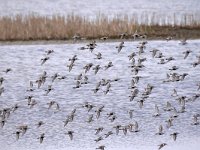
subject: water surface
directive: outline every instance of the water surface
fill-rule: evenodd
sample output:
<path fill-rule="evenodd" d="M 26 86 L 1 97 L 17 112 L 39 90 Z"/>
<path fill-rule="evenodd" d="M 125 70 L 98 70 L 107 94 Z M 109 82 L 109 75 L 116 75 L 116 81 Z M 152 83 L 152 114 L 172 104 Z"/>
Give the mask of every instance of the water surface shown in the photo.
<path fill-rule="evenodd" d="M 200 126 L 191 125 L 192 121 L 192 116 L 200 112 L 200 99 L 198 98 L 194 101 L 186 102 L 186 113 L 180 113 L 178 117 L 174 119 L 174 126 L 167 128 L 165 122 L 172 114 L 172 112 L 165 112 L 163 109 L 168 101 L 179 111 L 180 107 L 175 97 L 171 96 L 174 88 L 176 88 L 179 96 L 186 96 L 190 98 L 199 92 L 196 85 L 200 80 L 199 66 L 193 67 L 192 63 L 196 61 L 200 53 L 200 40 L 190 40 L 187 45 L 181 45 L 177 43 L 180 41 L 149 41 L 146 46 L 145 53 L 135 57 L 137 62 L 138 57 L 148 59 L 143 64 L 146 66 L 137 74 L 142 77 L 137 85 L 139 92 L 139 96 L 133 102 L 129 102 L 131 79 L 135 76 L 129 67 L 131 63 L 127 57 L 133 52 L 138 52 L 137 48 L 139 41 L 129 42 L 125 42 L 125 46 L 119 54 L 116 47 L 120 42 L 97 43 L 97 47 L 92 53 L 87 50 L 83 51 L 77 49 L 88 43 L 66 44 L 32 45 L 0 45 L 0 76 L 5 78 L 3 85 L 5 91 L 0 98 L 0 109 L 11 107 L 17 103 L 20 108 L 10 115 L 4 127 L 0 129 L 0 146 L 7 150 L 14 150 L 18 149 L 25 150 L 43 150 L 47 149 L 58 150 L 66 149 L 75 150 L 82 149 L 87 150 L 94 149 L 100 145 L 106 145 L 106 150 L 151 149 L 158 149 L 157 145 L 163 142 L 169 144 L 163 149 L 170 150 L 185 149 L 198 150 L 200 141 Z M 124 126 L 138 121 L 140 133 L 132 133 L 128 132 L 126 137 L 121 130 L 119 135 L 114 134 L 98 143 L 94 141 L 98 136 L 94 135 L 95 131 L 94 129 L 101 126 L 105 128 L 99 136 L 111 131 L 115 132 L 113 126 L 120 124 Z M 162 83 L 166 78 L 166 73 L 171 73 L 168 69 L 175 65 L 179 67 L 179 71 L 173 71 L 180 74 L 187 73 L 189 74 L 184 81 L 168 83 Z M 92 90 L 102 78 L 109 79 L 119 78 L 120 80 L 115 82 L 111 82 L 111 90 L 106 96 L 103 91 L 107 87 L 103 87 L 95 95 Z M 104 67 L 111 60 L 114 66 L 106 70 L 102 69 L 95 75 L 92 69 L 85 74 L 83 68 L 86 64 L 91 63 Z M 152 58 L 150 51 L 155 48 L 159 49 L 166 58 L 172 56 L 175 60 L 165 64 L 158 64 L 160 58 Z M 148 84 L 153 85 L 154 89 L 143 105 L 140 109 L 137 100 L 141 100 L 141 95 Z M 90 82 L 75 90 L 74 87 L 76 82 L 74 79 L 81 73 L 88 76 Z M 26 124 L 30 128 L 24 136 L 22 136 L 17 142 L 14 133 L 21 124 Z M 47 80 L 39 90 L 35 82 L 41 75 L 43 71 L 47 71 Z M 75 107 L 77 110 L 75 119 L 65 127 L 63 122 Z M 37 101 L 37 105 L 30 109 L 25 98 L 27 95 L 34 95 L 33 99 Z M 45 64 L 41 66 L 41 58 L 45 58 L 45 51 L 52 48 L 55 52 L 50 54 L 50 58 Z M 73 57 L 76 54 L 78 58 L 73 69 L 69 72 L 67 66 L 69 63 L 68 59 Z M 52 99 L 60 104 L 60 112 L 53 109 L 48 109 L 48 104 Z M 95 113 L 95 109 L 103 105 L 105 106 L 100 118 L 96 120 Z M 60 80 L 56 79 L 52 84 L 52 77 L 56 72 L 60 75 L 65 75 L 68 79 Z M 96 106 L 89 112 L 85 109 L 81 107 L 86 101 Z M 115 112 L 117 119 L 113 122 L 109 121 L 106 114 L 110 112 Z M 160 110 L 161 116 L 156 118 L 152 117 L 156 103 Z M 165 134 L 161 136 L 155 135 L 160 124 L 163 125 Z M 68 136 L 64 134 L 69 130 L 74 130 L 74 140 L 70 141 Z M 176 142 L 173 141 L 170 134 L 174 132 L 180 132 Z M 34 81 L 34 92 L 25 91 L 29 88 L 29 81 Z M 183 52 L 189 49 L 193 51 L 187 59 L 183 59 L 184 55 Z M 54 89 L 47 96 L 45 91 L 48 85 L 52 85 Z M 46 134 L 44 141 L 41 145 L 38 138 L 42 132 Z M 94 121 L 90 123 L 86 122 L 90 114 L 94 114 Z M 103 58 L 100 60 L 94 59 L 97 52 L 101 52 Z M 36 125 L 37 122 L 42 120 L 46 123 L 38 129 Z M 127 111 L 131 109 L 134 110 L 132 119 L 130 119 Z M 2 72 L 7 68 L 12 68 L 12 71 L 7 73 Z"/>

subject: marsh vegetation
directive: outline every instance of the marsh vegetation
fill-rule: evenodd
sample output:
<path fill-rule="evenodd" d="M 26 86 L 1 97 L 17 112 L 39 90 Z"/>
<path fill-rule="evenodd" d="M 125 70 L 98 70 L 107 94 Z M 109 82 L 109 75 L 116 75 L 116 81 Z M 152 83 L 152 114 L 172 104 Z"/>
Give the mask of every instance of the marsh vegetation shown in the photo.
<path fill-rule="evenodd" d="M 126 38 L 132 38 L 132 36 L 136 31 L 140 34 L 147 34 L 149 38 L 158 39 L 162 39 L 168 36 L 172 36 L 176 39 L 185 37 L 190 38 L 200 38 L 200 19 L 195 15 L 184 14 L 182 17 L 176 17 L 175 13 L 172 17 L 160 16 L 155 14 L 150 16 L 147 14 L 139 16 L 133 14 L 131 17 L 126 15 L 122 16 L 117 14 L 114 18 L 110 18 L 104 15 L 97 15 L 94 19 L 90 19 L 86 17 L 69 14 L 71 15 L 63 16 L 55 15 L 50 17 L 33 15 L 21 16 L 23 15 L 17 15 L 13 17 L 4 16 L 0 18 L 0 41 L 15 41 L 20 40 L 24 41 L 33 40 L 70 40 L 76 34 L 87 39 L 98 39 L 104 36 L 107 36 L 111 39 L 116 39 L 120 38 L 119 34 L 125 33 L 127 34 Z"/>

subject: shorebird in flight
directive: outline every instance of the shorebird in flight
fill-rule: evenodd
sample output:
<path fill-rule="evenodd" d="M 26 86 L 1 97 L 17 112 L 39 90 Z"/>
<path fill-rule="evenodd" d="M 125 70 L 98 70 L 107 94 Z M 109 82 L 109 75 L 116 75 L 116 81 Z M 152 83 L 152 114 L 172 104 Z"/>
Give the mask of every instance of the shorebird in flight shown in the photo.
<path fill-rule="evenodd" d="M 160 114 L 158 106 L 155 104 L 155 111 L 153 115 L 153 117 L 161 116 L 160 115 Z"/>
<path fill-rule="evenodd" d="M 198 116 L 200 115 L 193 115 L 193 121 L 192 125 L 199 125 Z"/>
<path fill-rule="evenodd" d="M 98 127 L 100 128 L 96 128 L 95 131 L 96 131 L 95 135 L 96 135 L 103 131 L 104 128 L 102 127 Z"/>
<path fill-rule="evenodd" d="M 169 129 L 172 125 L 173 127 L 173 121 L 174 119 L 173 118 L 170 118 L 164 122 L 167 122 L 167 126 Z"/>
<path fill-rule="evenodd" d="M 99 39 L 104 41 L 108 39 L 108 37 L 106 36 L 102 37 Z"/>
<path fill-rule="evenodd" d="M 96 65 L 93 69 L 95 72 L 95 76 L 100 69 L 101 69 L 100 65 Z"/>
<path fill-rule="evenodd" d="M 78 42 L 77 41 L 82 39 L 81 35 L 78 33 L 76 33 L 72 38 L 74 42 Z"/>
<path fill-rule="evenodd" d="M 104 150 L 105 150 L 105 146 L 103 145 L 102 145 L 97 148 L 95 149 Z"/>
<path fill-rule="evenodd" d="M 117 46 L 115 47 L 118 49 L 118 53 L 121 51 L 124 46 L 124 41 L 123 41 Z"/>
<path fill-rule="evenodd" d="M 160 125 L 157 133 L 155 134 L 158 135 L 163 135 L 164 134 L 163 130 L 163 126 L 161 125 Z"/>
<path fill-rule="evenodd" d="M 0 97 L 5 90 L 4 87 L 1 87 L 0 90 Z"/>
<path fill-rule="evenodd" d="M 4 80 L 5 80 L 2 76 L 0 79 L 0 87 L 2 85 Z"/>
<path fill-rule="evenodd" d="M 12 133 L 16 135 L 16 140 L 19 140 L 20 135 L 21 131 L 17 131 L 14 133 Z"/>
<path fill-rule="evenodd" d="M 52 76 L 52 81 L 53 83 L 58 76 L 59 78 L 59 74 L 57 73 L 56 73 Z"/>
<path fill-rule="evenodd" d="M 37 138 L 40 140 L 40 145 L 43 141 L 45 136 L 45 133 L 43 133 L 40 135 L 41 136 Z"/>
<path fill-rule="evenodd" d="M 172 136 L 173 140 L 176 141 L 177 137 L 177 135 L 180 133 L 177 132 L 175 132 L 169 135 Z"/>
<path fill-rule="evenodd" d="M 128 33 L 126 32 L 124 33 L 119 34 L 120 38 L 120 39 L 124 39 L 128 37 Z"/>
<path fill-rule="evenodd" d="M 173 39 L 173 37 L 171 36 L 169 36 L 166 38 L 167 42 Z"/>
<path fill-rule="evenodd" d="M 45 124 L 43 121 L 39 121 L 36 125 L 37 125 L 37 129 L 38 128 Z"/>
<path fill-rule="evenodd" d="M 134 34 L 132 36 L 134 40 L 135 40 L 140 37 L 140 34 L 138 34 L 137 29 Z"/>
<path fill-rule="evenodd" d="M 119 125 L 115 125 L 117 126 L 112 127 L 116 129 L 116 135 L 118 135 L 120 130 L 121 130 L 121 127 L 123 126 Z"/>
<path fill-rule="evenodd" d="M 47 55 L 49 55 L 55 51 L 51 49 L 52 50 L 49 50 L 45 51 Z"/>
<path fill-rule="evenodd" d="M 135 110 L 132 109 L 128 111 L 129 117 L 131 120 L 133 117 L 133 111 Z"/>
<path fill-rule="evenodd" d="M 102 138 L 104 137 L 99 136 L 101 137 L 99 137 L 93 141 L 97 142 L 96 143 L 104 139 Z"/>
<path fill-rule="evenodd" d="M 137 121 L 135 121 L 134 128 L 134 132 L 139 132 L 139 126 Z"/>
<path fill-rule="evenodd" d="M 111 61 L 105 66 L 105 70 L 106 70 L 114 65 L 113 64 Z"/>
<path fill-rule="evenodd" d="M 135 55 L 136 57 L 136 53 L 134 52 L 132 53 L 129 55 L 128 54 L 129 61 L 133 59 L 134 57 Z"/>
<path fill-rule="evenodd" d="M 102 59 L 102 55 L 99 51 L 96 55 L 95 53 L 96 57 L 96 59 Z"/>
<path fill-rule="evenodd" d="M 174 118 L 178 117 L 178 113 L 175 107 L 173 109 L 173 113 L 172 117 Z"/>
<path fill-rule="evenodd" d="M 191 50 L 187 50 L 184 52 L 182 53 L 185 54 L 184 58 L 185 60 L 192 51 Z"/>
<path fill-rule="evenodd" d="M 5 119 L 1 119 L 0 124 L 2 129 L 4 127 L 6 120 Z"/>
<path fill-rule="evenodd" d="M 159 150 L 168 144 L 164 143 L 161 143 L 163 144 L 157 145 L 159 146 L 158 150 Z"/>
<path fill-rule="evenodd" d="M 73 137 L 74 131 L 69 131 L 66 133 L 65 134 L 69 135 L 70 140 L 73 140 Z"/>
<path fill-rule="evenodd" d="M 171 66 L 173 67 L 168 70 L 173 71 L 174 71 L 180 68 L 176 66 Z"/>
<path fill-rule="evenodd" d="M 167 104 L 165 108 L 164 107 L 164 111 L 169 111 L 173 110 L 173 108 L 170 102 L 167 101 Z"/>
<path fill-rule="evenodd" d="M 85 73 L 87 73 L 93 65 L 93 63 L 89 63 L 82 68 L 85 69 Z"/>
<path fill-rule="evenodd" d="M 183 38 L 185 39 L 181 40 L 179 44 L 184 45 L 188 44 L 187 43 L 187 38 Z"/>
<path fill-rule="evenodd" d="M 106 138 L 113 134 L 113 132 L 112 131 L 108 131 L 105 135 L 105 139 Z"/>
<path fill-rule="evenodd" d="M 17 128 L 18 129 L 21 131 L 22 136 L 26 133 L 28 129 L 31 129 L 27 126 L 29 125 L 22 125 Z"/>
<path fill-rule="evenodd" d="M 41 61 L 42 61 L 41 65 L 43 65 L 46 61 L 50 59 L 50 57 L 44 57 L 46 58 L 42 58 Z"/>
<path fill-rule="evenodd" d="M 152 52 L 152 57 L 154 58 L 156 55 L 158 51 L 159 53 L 159 50 L 158 49 L 154 49 L 151 51 L 149 52 Z"/>
<path fill-rule="evenodd" d="M 9 72 L 13 70 L 10 68 L 8 68 L 4 71 L 2 72 L 5 72 L 7 74 Z"/>
<path fill-rule="evenodd" d="M 96 111 L 95 109 L 96 115 L 97 120 L 99 118 L 101 113 L 103 110 L 103 108 L 101 108 L 105 106 L 102 106 L 102 107 L 97 109 Z"/>

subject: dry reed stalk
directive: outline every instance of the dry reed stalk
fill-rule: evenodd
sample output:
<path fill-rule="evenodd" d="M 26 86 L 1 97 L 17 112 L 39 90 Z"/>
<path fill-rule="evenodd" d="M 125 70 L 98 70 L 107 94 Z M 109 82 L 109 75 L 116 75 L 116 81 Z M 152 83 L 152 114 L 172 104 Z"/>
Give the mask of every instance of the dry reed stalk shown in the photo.
<path fill-rule="evenodd" d="M 87 18 L 71 14 L 67 16 L 59 16 L 57 15 L 49 17 L 32 15 L 24 16 L 17 15 L 14 17 L 0 17 L 0 41 L 19 40 L 65 40 L 70 39 L 77 33 L 86 38 L 91 39 L 99 38 L 103 36 L 108 36 L 111 38 L 119 38 L 119 34 L 126 33 L 130 35 L 134 33 L 136 30 L 140 33 L 147 33 L 149 37 L 155 38 L 164 37 L 170 35 L 175 35 L 178 37 L 182 37 L 191 34 L 190 36 L 196 38 L 200 38 L 200 18 L 196 15 L 190 15 L 184 14 L 181 18 L 177 18 L 176 14 L 167 17 L 154 14 L 150 16 L 147 14 L 143 14 L 139 17 L 138 15 L 134 14 L 130 17 L 126 15 L 122 16 L 118 15 L 112 18 L 108 18 L 107 16 L 99 14 L 94 20 Z"/>

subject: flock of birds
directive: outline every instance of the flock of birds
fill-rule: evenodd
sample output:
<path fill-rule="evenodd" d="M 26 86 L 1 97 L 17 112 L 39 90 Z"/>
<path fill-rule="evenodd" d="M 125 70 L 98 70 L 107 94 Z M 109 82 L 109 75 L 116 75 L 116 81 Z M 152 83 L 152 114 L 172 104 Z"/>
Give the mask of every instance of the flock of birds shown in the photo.
<path fill-rule="evenodd" d="M 134 34 L 134 39 L 141 38 L 143 39 L 138 41 L 139 43 L 134 52 L 130 53 L 127 58 L 130 62 L 130 66 L 128 67 L 132 72 L 132 80 L 130 81 L 131 85 L 128 89 L 130 90 L 129 100 L 130 102 L 134 101 L 140 105 L 138 109 L 142 109 L 144 104 L 148 101 L 148 99 L 152 92 L 156 87 L 147 83 L 146 88 L 142 91 L 138 89 L 138 84 L 143 77 L 137 74 L 145 71 L 145 67 L 144 62 L 148 62 L 148 58 L 143 57 L 143 53 L 151 53 L 153 59 L 159 59 L 158 65 L 164 65 L 171 61 L 175 61 L 175 58 L 165 56 L 160 49 L 153 49 L 150 51 L 146 51 L 146 47 L 149 43 L 146 39 L 146 35 L 138 35 Z M 114 124 L 118 117 L 114 111 L 106 112 L 105 110 L 106 104 L 102 104 L 101 106 L 97 106 L 89 102 L 85 102 L 80 105 L 74 106 L 73 110 L 68 114 L 66 118 L 63 118 L 63 126 L 66 127 L 72 122 L 76 120 L 77 110 L 85 109 L 88 113 L 93 111 L 93 114 L 88 114 L 88 119 L 85 121 L 90 124 L 102 117 L 102 114 L 106 115 L 106 119 Z M 122 134 L 127 135 L 127 133 L 139 133 L 143 130 L 140 126 L 140 122 L 136 121 L 132 122 L 135 110 L 132 109 L 127 112 L 130 119 L 130 123 L 126 125 L 119 124 L 113 125 L 113 129 L 104 134 L 104 127 L 100 126 L 94 129 L 94 134 L 98 137 L 93 141 L 99 144 L 96 149 L 102 150 L 106 149 L 106 146 L 98 143 L 104 140 L 115 134 L 117 135 Z M 31 109 L 39 104 L 34 98 L 33 94 L 36 89 L 41 89 L 41 87 L 45 87 L 45 95 L 47 95 L 54 90 L 53 83 L 57 80 L 61 81 L 67 79 L 67 76 L 63 76 L 56 72 L 53 76 L 48 76 L 48 72 L 44 71 L 36 81 L 30 81 L 30 86 L 27 90 L 28 95 L 24 97 L 26 105 Z M 197 80 L 196 87 L 194 87 L 197 93 L 190 97 L 178 95 L 177 89 L 174 89 L 171 95 L 182 109 L 178 110 L 168 101 L 163 110 L 166 111 L 171 112 L 171 116 L 166 119 L 166 130 L 172 127 L 174 120 L 183 113 L 187 113 L 187 103 L 190 103 L 200 98 L 200 84 Z M 99 70 L 107 71 L 115 65 L 110 61 L 104 66 L 96 65 L 92 63 L 84 64 L 83 69 L 79 75 L 74 78 L 76 83 L 73 87 L 73 89 L 84 88 L 84 85 L 90 84 L 88 75 L 86 73 L 94 71 L 94 75 L 99 74 Z M 1 129 L 3 131 L 9 121 L 9 117 L 15 114 L 19 109 L 23 109 L 19 103 L 5 107 L 1 106 L 0 111 L 0 121 Z M 179 74 L 177 71 L 180 66 L 173 66 L 168 70 L 166 79 L 162 83 L 168 84 L 171 82 L 175 82 L 178 84 L 187 79 L 188 73 Z M 104 95 L 107 95 L 111 91 L 113 82 L 120 82 L 120 78 L 113 79 L 101 79 L 91 91 L 95 94 L 102 90 Z M 103 56 L 100 52 L 96 53 L 95 50 L 98 45 L 96 41 L 93 41 L 83 47 L 78 48 L 78 50 L 94 54 L 96 61 L 101 60 Z M 18 125 L 18 127 L 12 131 L 16 137 L 16 142 L 32 129 L 28 124 Z M 55 111 L 55 113 L 63 110 L 58 101 L 53 100 L 46 104 L 46 109 Z M 77 60 L 79 60 L 79 56 L 75 54 L 75 55 L 68 59 L 66 69 L 70 72 L 77 68 L 75 68 Z M 41 66 L 47 65 L 46 64 L 50 59 L 50 56 L 57 52 L 53 50 L 47 50 L 44 57 L 41 60 Z M 0 78 L 0 98 L 6 94 L 6 87 L 3 82 L 7 79 L 2 75 Z M 125 46 L 124 38 L 126 34 L 122 34 L 120 43 L 114 48 L 119 54 Z M 191 125 L 197 126 L 200 122 L 199 121 L 200 114 L 197 112 L 191 119 Z M 63 134 L 68 135 L 70 140 L 74 139 L 78 133 L 72 129 Z M 165 134 L 164 130 L 165 130 L 164 125 L 158 125 L 158 130 L 154 135 L 160 136 Z M 152 117 L 161 117 L 160 109 L 156 103 L 155 105 L 155 113 L 153 113 Z M 45 141 L 46 133 L 41 133 L 37 138 L 39 143 L 41 144 Z M 188 59 L 188 57 L 192 52 L 191 50 L 187 50 L 181 54 L 183 59 Z M 173 140 L 176 141 L 180 133 L 175 131 L 170 134 Z M 200 63 L 200 54 L 195 61 L 191 65 L 191 67 L 197 67 Z M 39 128 L 46 125 L 44 121 L 41 120 L 35 125 Z M 14 69 L 9 68 L 3 71 L 3 74 L 9 74 Z M 167 143 L 161 143 L 157 146 L 159 150 L 167 145 Z M 184 40 L 179 44 L 186 45 L 188 41 Z M 77 40 L 81 39 L 77 34 L 73 38 Z M 101 40 L 107 40 L 108 37 L 102 37 Z M 51 84 L 47 83 L 47 79 L 51 79 Z M 172 39 L 170 36 L 166 40 L 168 41 Z M 140 96 L 139 101 L 137 98 Z"/>

